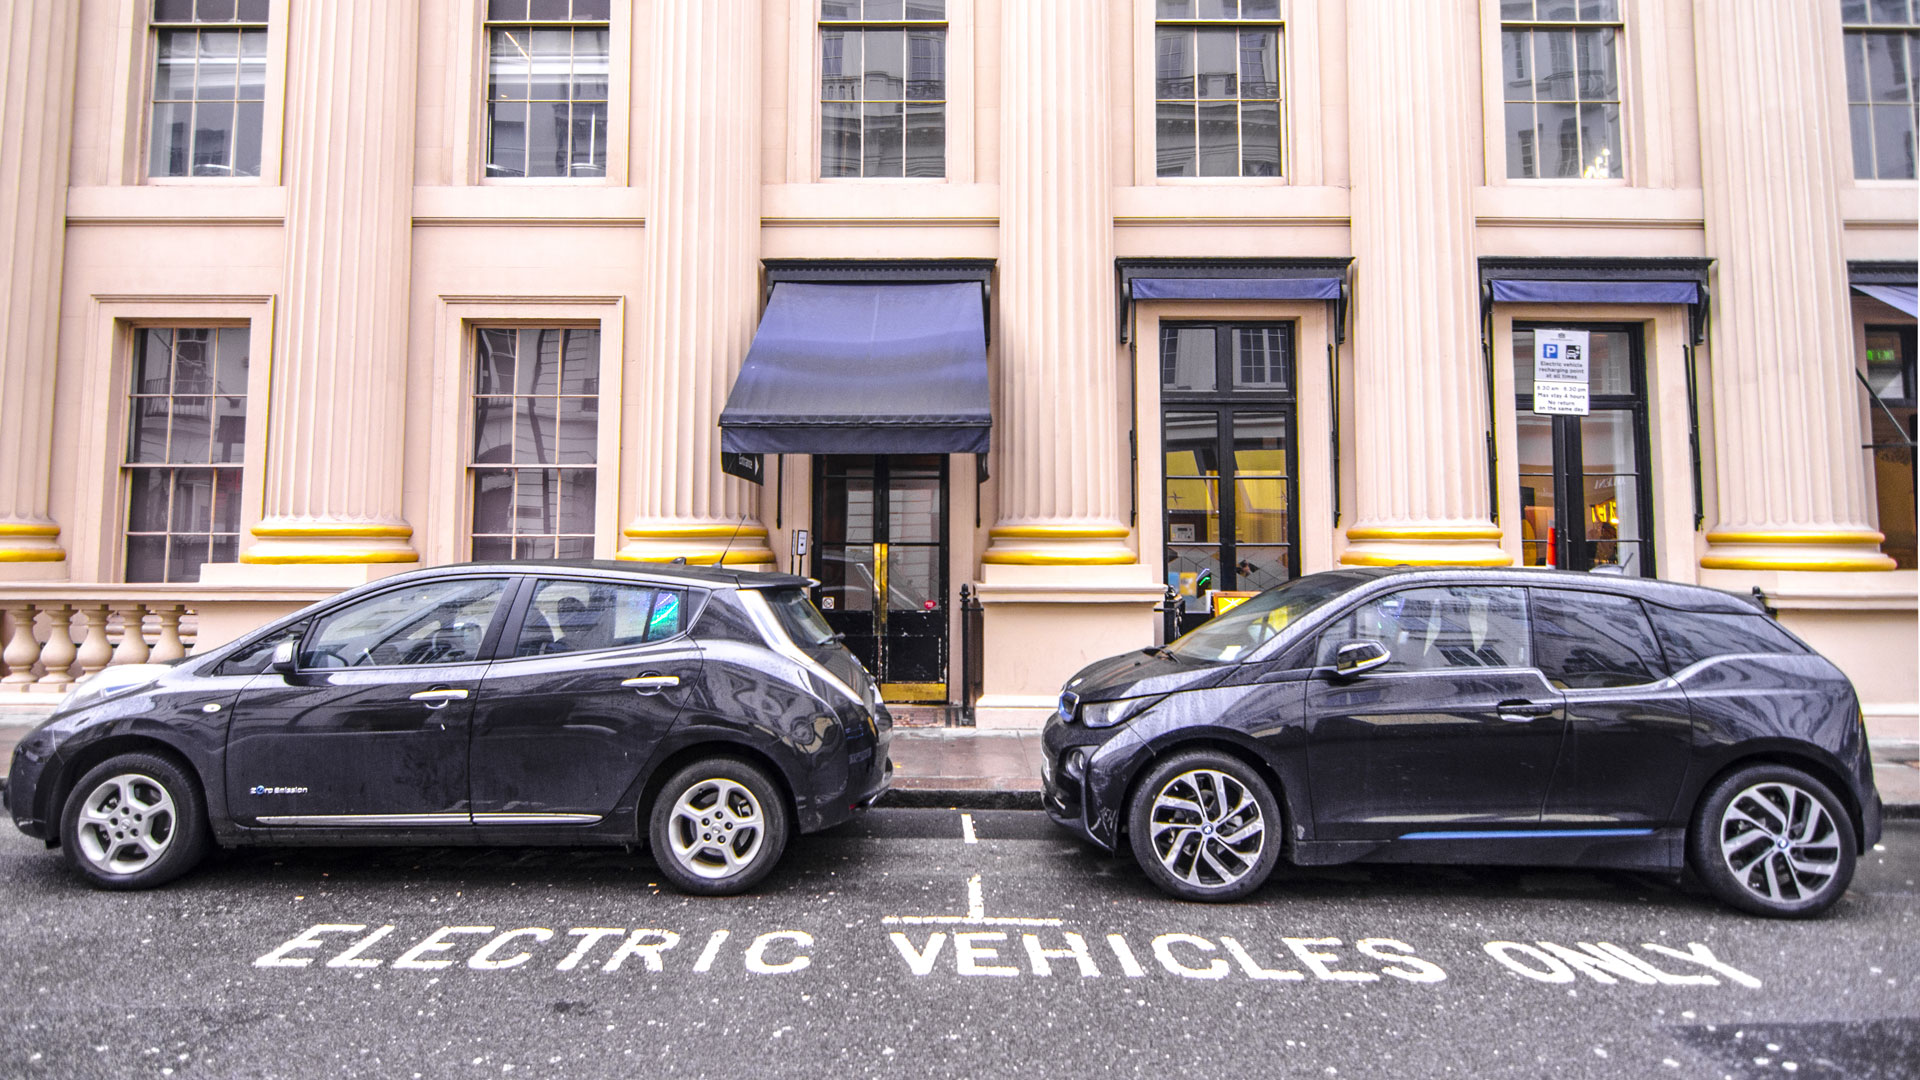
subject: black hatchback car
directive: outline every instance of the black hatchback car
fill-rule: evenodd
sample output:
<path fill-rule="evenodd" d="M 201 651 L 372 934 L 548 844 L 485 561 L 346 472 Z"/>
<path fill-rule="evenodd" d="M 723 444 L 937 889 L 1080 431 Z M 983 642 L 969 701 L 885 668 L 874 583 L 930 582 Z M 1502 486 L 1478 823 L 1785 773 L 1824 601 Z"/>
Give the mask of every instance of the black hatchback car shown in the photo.
<path fill-rule="evenodd" d="M 672 883 L 689 893 L 726 894 L 750 888 L 776 864 L 789 836 L 838 824 L 889 786 L 891 721 L 874 684 L 809 601 L 804 577 L 651 564 L 576 562 L 454 565 L 389 577 L 312 606 L 237 641 L 176 664 L 111 667 L 80 684 L 56 714 L 18 743 L 4 796 L 19 829 L 56 846 L 86 879 L 108 888 L 154 887 L 190 869 L 212 844 L 470 844 L 647 845 Z"/>
<path fill-rule="evenodd" d="M 1044 796 L 1051 817 L 1109 851 L 1125 845 L 1162 890 L 1189 900 L 1235 900 L 1260 886 L 1281 857 L 1303 866 L 1358 861 L 1584 866 L 1677 872 L 1688 865 L 1721 901 L 1761 915 L 1809 916 L 1827 909 L 1849 885 L 1857 856 L 1878 839 L 1882 820 L 1859 703 L 1847 677 L 1744 597 L 1671 583 L 1546 570 L 1351 569 L 1307 576 L 1253 598 L 1172 643 L 1090 664 L 1070 680 L 1044 732 Z"/>

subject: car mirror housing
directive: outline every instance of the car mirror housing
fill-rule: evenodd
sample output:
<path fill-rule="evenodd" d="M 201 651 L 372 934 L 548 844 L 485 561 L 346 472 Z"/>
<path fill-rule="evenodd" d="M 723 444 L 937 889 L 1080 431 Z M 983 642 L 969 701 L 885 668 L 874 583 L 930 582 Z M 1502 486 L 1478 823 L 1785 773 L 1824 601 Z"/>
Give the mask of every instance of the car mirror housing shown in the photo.
<path fill-rule="evenodd" d="M 1385 664 L 1392 658 L 1385 646 L 1376 641 L 1364 640 L 1345 643 L 1338 648 L 1335 658 L 1335 673 L 1343 677 L 1355 677 Z"/>
<path fill-rule="evenodd" d="M 284 675 L 292 675 L 297 669 L 295 651 L 295 643 L 290 641 L 280 642 L 275 646 L 268 666 L 268 670 Z"/>

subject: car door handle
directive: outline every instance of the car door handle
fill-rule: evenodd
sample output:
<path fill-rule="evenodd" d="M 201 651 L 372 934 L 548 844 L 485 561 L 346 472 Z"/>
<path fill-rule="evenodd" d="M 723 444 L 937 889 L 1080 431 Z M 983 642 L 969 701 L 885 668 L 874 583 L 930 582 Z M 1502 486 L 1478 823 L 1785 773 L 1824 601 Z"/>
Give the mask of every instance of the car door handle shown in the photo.
<path fill-rule="evenodd" d="M 1549 715 L 1555 711 L 1558 706 L 1551 704 L 1542 704 L 1520 699 L 1502 701 L 1497 707 L 1500 719 L 1510 722 L 1523 723 L 1539 717 Z"/>
<path fill-rule="evenodd" d="M 681 681 L 678 676 L 649 673 L 621 681 L 621 686 L 635 689 L 644 693 L 657 692 L 664 689 L 678 687 Z"/>
<path fill-rule="evenodd" d="M 451 701 L 468 699 L 469 690 L 454 688 L 438 688 L 413 693 L 409 696 L 410 700 L 425 703 L 428 709 L 442 709 Z"/>

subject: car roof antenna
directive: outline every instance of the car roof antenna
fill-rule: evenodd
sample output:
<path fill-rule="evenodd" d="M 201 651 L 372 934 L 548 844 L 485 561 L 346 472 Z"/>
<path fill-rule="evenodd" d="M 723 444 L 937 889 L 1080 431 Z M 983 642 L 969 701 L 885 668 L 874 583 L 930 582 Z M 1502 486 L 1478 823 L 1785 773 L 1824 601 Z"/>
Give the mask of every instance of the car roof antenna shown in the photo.
<path fill-rule="evenodd" d="M 742 518 L 736 525 L 733 533 L 728 540 L 715 564 L 716 568 L 723 568 L 726 554 L 730 551 L 731 547 L 739 535 L 741 530 L 749 519 L 749 515 L 743 514 Z"/>

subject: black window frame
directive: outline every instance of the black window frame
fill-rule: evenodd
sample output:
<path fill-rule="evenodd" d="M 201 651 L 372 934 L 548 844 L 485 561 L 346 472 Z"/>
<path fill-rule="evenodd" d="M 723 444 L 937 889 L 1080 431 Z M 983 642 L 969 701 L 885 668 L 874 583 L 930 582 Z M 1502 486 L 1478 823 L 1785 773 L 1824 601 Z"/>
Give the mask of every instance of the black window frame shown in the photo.
<path fill-rule="evenodd" d="M 1589 411 L 1627 411 L 1631 412 L 1636 466 L 1635 495 L 1639 502 L 1643 535 L 1638 541 L 1644 560 L 1638 578 L 1651 579 L 1658 577 L 1657 536 L 1651 469 L 1650 414 L 1647 385 L 1645 327 L 1643 323 L 1570 320 L 1514 320 L 1511 336 L 1546 329 L 1574 329 L 1591 332 L 1625 332 L 1629 342 L 1629 394 L 1590 395 Z M 1564 464 L 1554 469 L 1556 509 L 1578 505 L 1584 517 L 1585 503 L 1573 480 L 1584 473 L 1579 423 L 1585 416 L 1553 416 L 1553 449 L 1555 460 Z M 1582 548 L 1576 560 L 1572 537 L 1561 536 L 1554 566 L 1560 569 L 1590 570 L 1590 565 L 1582 565 L 1591 556 Z M 1533 394 L 1514 393 L 1515 416 L 1533 411 Z M 1516 483 L 1514 505 L 1519 508 L 1524 485 Z M 1516 470 L 1519 458 L 1517 445 L 1515 449 Z"/>
<path fill-rule="evenodd" d="M 1207 327 L 1215 332 L 1215 387 L 1212 391 L 1167 390 L 1164 375 L 1159 381 L 1161 434 L 1160 461 L 1162 498 L 1161 527 L 1164 554 L 1174 548 L 1167 504 L 1170 478 L 1166 474 L 1168 414 L 1212 411 L 1215 418 L 1215 454 L 1221 468 L 1216 477 L 1220 539 L 1213 545 L 1182 543 L 1182 547 L 1216 546 L 1219 553 L 1215 591 L 1238 591 L 1238 551 L 1233 444 L 1233 417 L 1238 413 L 1282 413 L 1286 429 L 1287 581 L 1301 577 L 1300 546 L 1298 340 L 1298 319 L 1169 319 L 1160 321 L 1160 339 L 1156 367 L 1163 372 L 1170 331 Z M 1234 330 L 1282 328 L 1285 336 L 1286 387 L 1277 390 L 1235 386 Z M 1211 613 L 1196 613 L 1182 622 L 1183 632 Z"/>
<path fill-rule="evenodd" d="M 1868 481 L 1873 488 L 1879 530 L 1885 535 L 1885 515 L 1878 512 L 1879 493 L 1878 474 L 1880 456 L 1884 453 L 1905 453 L 1908 458 L 1910 497 L 1920 506 L 1920 461 L 1916 461 L 1914 442 L 1920 438 L 1920 328 L 1913 323 L 1868 322 L 1863 330 L 1867 338 L 1880 333 L 1896 335 L 1900 343 L 1903 387 L 1906 392 L 1904 397 L 1887 397 L 1867 384 L 1869 413 L 1864 429 L 1867 439 L 1864 447 L 1873 458 Z M 1898 427 L 1904 409 L 1907 442 L 1881 442 L 1875 436 L 1876 420 L 1885 419 Z M 1859 369 L 1864 380 L 1868 374 L 1867 358 L 1863 357 Z"/>

